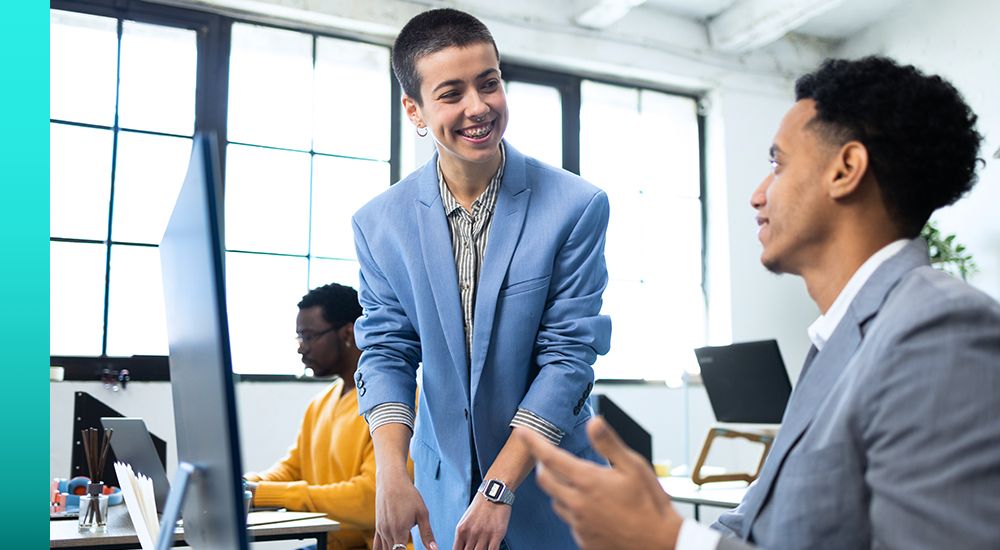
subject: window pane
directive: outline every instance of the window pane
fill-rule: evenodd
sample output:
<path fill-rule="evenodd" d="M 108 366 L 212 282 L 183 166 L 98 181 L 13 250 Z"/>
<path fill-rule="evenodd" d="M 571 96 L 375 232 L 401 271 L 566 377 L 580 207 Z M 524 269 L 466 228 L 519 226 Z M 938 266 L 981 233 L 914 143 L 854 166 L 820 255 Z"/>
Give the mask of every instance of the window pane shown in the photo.
<path fill-rule="evenodd" d="M 118 241 L 159 244 L 186 173 L 192 144 L 191 139 L 124 132 L 119 133 L 112 234 L 113 241 Z"/>
<path fill-rule="evenodd" d="M 57 237 L 100 240 L 106 240 L 109 207 L 113 138 L 112 131 L 52 123 L 50 129 L 50 236 Z"/>
<path fill-rule="evenodd" d="M 229 85 L 228 137 L 230 141 L 306 150 L 310 148 L 312 129 L 312 35 L 284 30 L 236 23 L 232 28 Z"/>
<path fill-rule="evenodd" d="M 562 167 L 562 125 L 561 98 L 557 89 L 553 87 L 519 82 L 509 82 L 506 87 L 509 109 L 512 114 L 505 135 L 512 145 L 521 152 L 554 166 Z"/>
<path fill-rule="evenodd" d="M 638 133 L 633 143 L 637 148 L 634 154 L 640 159 L 644 159 L 645 174 L 658 177 L 657 186 L 668 191 L 674 195 L 695 198 L 700 197 L 700 160 L 698 136 L 697 105 L 694 99 L 642 89 L 639 96 L 640 106 Z"/>
<path fill-rule="evenodd" d="M 296 351 L 295 324 L 298 310 L 296 305 L 307 292 L 307 260 L 303 258 L 237 253 L 226 253 L 227 262 L 226 267 L 228 314 L 234 371 L 239 373 L 300 374 L 303 368 Z"/>
<path fill-rule="evenodd" d="M 317 42 L 315 82 L 314 150 L 339 155 L 384 160 L 390 159 L 391 76 L 388 48 L 332 38 L 318 37 Z"/>
<path fill-rule="evenodd" d="M 101 244 L 50 242 L 50 355 L 78 355 L 93 356 L 100 355 L 102 350 L 106 256 L 106 247 Z"/>
<path fill-rule="evenodd" d="M 109 282 L 108 333 L 107 354 L 111 356 L 154 355 L 166 355 L 168 351 L 164 302 L 162 288 L 162 275 L 158 248 L 121 245 L 112 245 Z"/>
<path fill-rule="evenodd" d="M 349 286 L 357 290 L 359 289 L 359 263 L 354 260 L 333 260 L 313 258 L 310 263 L 309 288 L 315 288 L 326 284 L 333 283 Z"/>
<path fill-rule="evenodd" d="M 705 305 L 701 282 L 701 212 L 697 118 L 694 101 L 657 92 L 585 81 L 582 86 L 581 123 L 581 174 L 607 191 L 612 207 L 607 236 L 606 255 L 610 280 L 605 294 L 604 313 L 612 316 L 615 324 L 611 352 L 598 360 L 596 370 L 599 377 L 661 379 L 677 385 L 684 370 L 693 367 L 693 348 L 705 344 Z"/>
<path fill-rule="evenodd" d="M 389 176 L 389 163 L 346 159 L 318 155 L 314 157 L 312 232 L 312 254 L 325 257 L 349 259 L 356 259 L 351 222 L 351 218 L 356 211 L 375 196 L 388 188 Z"/>
<path fill-rule="evenodd" d="M 304 255 L 308 253 L 310 154 L 235 145 L 229 145 L 227 151 L 227 171 L 225 193 L 225 236 L 227 249 Z"/>
<path fill-rule="evenodd" d="M 114 121 L 117 69 L 117 23 L 116 19 L 56 10 L 50 10 L 50 116 L 55 119 L 96 124 L 111 127 Z"/>
<path fill-rule="evenodd" d="M 197 51 L 195 31 L 126 21 L 123 22 L 119 109 L 119 123 L 121 127 L 185 135 L 192 135 L 194 126 Z"/>

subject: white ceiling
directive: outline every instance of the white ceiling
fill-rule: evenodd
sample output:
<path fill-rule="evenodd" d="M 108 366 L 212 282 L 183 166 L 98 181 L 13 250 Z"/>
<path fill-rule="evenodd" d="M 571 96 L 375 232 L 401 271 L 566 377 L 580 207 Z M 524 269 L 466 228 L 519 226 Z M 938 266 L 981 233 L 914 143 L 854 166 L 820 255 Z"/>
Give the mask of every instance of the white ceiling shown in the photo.
<path fill-rule="evenodd" d="M 751 4 L 756 4 L 765 9 L 774 6 L 780 7 L 783 3 L 788 10 L 804 4 L 814 4 L 819 6 L 821 13 L 795 26 L 788 31 L 834 41 L 845 39 L 884 17 L 900 4 L 903 0 L 827 0 L 818 2 L 805 0 L 646 0 L 645 7 L 705 23 L 709 23 L 727 11 L 743 8 Z"/>

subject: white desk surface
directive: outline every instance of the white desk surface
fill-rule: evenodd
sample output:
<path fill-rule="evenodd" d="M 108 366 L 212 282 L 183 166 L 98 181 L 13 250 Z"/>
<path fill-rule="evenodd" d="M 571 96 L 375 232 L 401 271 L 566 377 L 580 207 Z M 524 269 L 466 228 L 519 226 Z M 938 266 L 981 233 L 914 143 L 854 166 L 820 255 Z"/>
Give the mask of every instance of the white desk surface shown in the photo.
<path fill-rule="evenodd" d="M 50 548 L 93 547 L 116 545 L 134 545 L 139 548 L 138 540 L 124 504 L 110 507 L 107 530 L 103 533 L 79 533 L 77 519 L 56 520 L 50 521 Z M 251 540 L 257 537 L 285 537 L 293 539 L 300 535 L 304 535 L 333 532 L 339 530 L 341 524 L 324 517 L 252 526 L 247 529 Z M 184 541 L 182 528 L 176 528 L 174 535 L 174 542 Z"/>
<path fill-rule="evenodd" d="M 700 487 L 686 477 L 665 477 L 659 479 L 662 487 L 674 501 L 691 504 L 733 508 L 741 502 L 747 490 L 748 484 L 742 481 L 709 483 Z"/>

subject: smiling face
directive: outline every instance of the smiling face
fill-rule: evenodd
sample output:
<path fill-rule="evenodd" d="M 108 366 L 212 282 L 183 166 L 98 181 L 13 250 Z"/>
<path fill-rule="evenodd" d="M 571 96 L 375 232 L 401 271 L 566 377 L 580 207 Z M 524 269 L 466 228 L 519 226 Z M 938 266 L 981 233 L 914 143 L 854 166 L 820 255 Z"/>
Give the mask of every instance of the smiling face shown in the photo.
<path fill-rule="evenodd" d="M 481 164 L 495 161 L 499 154 L 499 146 L 507 124 L 508 113 L 505 93 L 502 86 L 498 60 L 492 43 L 477 43 L 462 47 L 449 47 L 417 59 L 416 67 L 421 79 L 421 105 L 413 98 L 404 95 L 403 102 L 407 115 L 416 126 L 429 128 L 435 140 L 443 164 L 462 163 Z"/>
<path fill-rule="evenodd" d="M 803 266 L 814 265 L 828 244 L 834 204 L 827 193 L 825 180 L 834 149 L 808 124 L 816 114 L 815 103 L 811 100 L 801 100 L 792 107 L 782 121 L 772 145 L 772 170 L 753 193 L 750 204 L 757 210 L 758 237 L 763 246 L 761 261 L 766 268 L 776 273 L 802 274 Z"/>

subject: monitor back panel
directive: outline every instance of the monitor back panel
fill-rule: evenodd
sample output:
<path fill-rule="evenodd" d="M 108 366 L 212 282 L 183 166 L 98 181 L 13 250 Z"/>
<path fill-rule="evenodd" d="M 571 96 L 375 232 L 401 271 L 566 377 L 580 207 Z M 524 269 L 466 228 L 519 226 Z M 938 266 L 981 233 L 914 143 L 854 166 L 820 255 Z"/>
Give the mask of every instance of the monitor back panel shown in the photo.
<path fill-rule="evenodd" d="M 764 341 L 739 343 L 726 346 L 700 348 L 695 351 L 701 370 L 701 376 L 718 422 L 772 424 L 780 424 L 791 390 L 791 385 L 775 339 Z"/>

